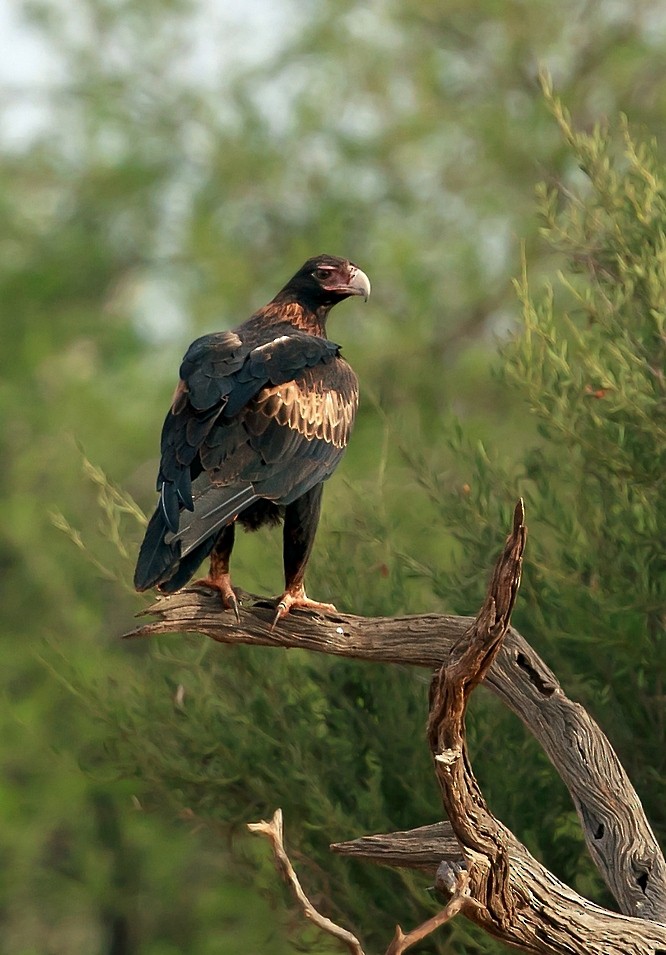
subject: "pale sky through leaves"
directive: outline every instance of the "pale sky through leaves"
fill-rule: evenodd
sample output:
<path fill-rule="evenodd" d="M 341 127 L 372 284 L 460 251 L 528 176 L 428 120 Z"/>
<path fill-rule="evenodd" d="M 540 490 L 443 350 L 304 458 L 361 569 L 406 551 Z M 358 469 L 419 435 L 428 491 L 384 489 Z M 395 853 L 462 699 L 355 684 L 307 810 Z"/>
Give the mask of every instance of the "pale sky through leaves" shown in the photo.
<path fill-rule="evenodd" d="M 212 84 L 222 74 L 231 74 L 240 66 L 251 66 L 274 54 L 289 35 L 298 19 L 291 15 L 291 0 L 281 0 L 277 3 L 266 0 L 202 0 L 188 19 L 188 54 L 183 60 L 183 70 L 202 87 Z M 49 126 L 47 96 L 54 88 L 67 83 L 66 73 L 53 50 L 44 42 L 36 28 L 23 18 L 20 4 L 0 4 L 0 139 L 7 144 L 20 148 Z M 76 29 L 75 15 L 69 7 L 70 28 Z"/>

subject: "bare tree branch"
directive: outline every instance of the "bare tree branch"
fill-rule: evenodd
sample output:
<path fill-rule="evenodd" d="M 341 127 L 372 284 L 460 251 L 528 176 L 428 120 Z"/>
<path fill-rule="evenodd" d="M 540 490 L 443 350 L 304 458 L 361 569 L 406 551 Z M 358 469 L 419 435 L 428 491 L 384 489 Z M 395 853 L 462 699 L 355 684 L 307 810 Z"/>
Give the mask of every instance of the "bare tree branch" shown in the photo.
<path fill-rule="evenodd" d="M 458 861 L 462 859 L 462 853 L 460 845 L 453 832 L 450 822 L 443 821 L 432 825 L 420 827 L 412 830 L 383 834 L 368 835 L 346 842 L 331 844 L 330 849 L 335 853 L 398 868 L 419 869 L 434 875 L 441 861 Z"/>
<path fill-rule="evenodd" d="M 406 832 L 366 837 L 332 847 L 337 851 L 395 865 L 430 869 L 437 863 L 435 887 L 447 901 L 442 911 L 407 934 L 399 926 L 385 955 L 401 955 L 460 912 L 508 945 L 544 955 L 666 955 L 666 923 L 656 920 L 666 912 L 666 866 L 635 793 L 606 738 L 581 707 L 566 699 L 554 676 L 520 636 L 508 626 L 519 585 L 526 534 L 522 500 L 515 509 L 513 527 L 494 572 L 483 607 L 475 619 L 430 615 L 375 620 L 344 615 L 323 619 L 294 613 L 276 630 L 271 629 L 272 607 L 251 597 L 244 607 L 243 631 L 217 603 L 190 590 L 160 601 L 148 611 L 160 617 L 127 636 L 144 636 L 184 629 L 205 633 L 220 642 L 304 648 L 347 656 L 438 667 L 431 690 L 428 737 L 449 823 Z M 466 747 L 464 718 L 470 694 L 484 679 L 535 733 L 571 791 L 593 856 L 624 909 L 642 918 L 612 913 L 581 897 L 551 874 L 489 810 L 473 773 Z M 362 945 L 353 935 L 320 914 L 305 895 L 284 848 L 281 810 L 277 810 L 272 821 L 250 824 L 249 829 L 271 838 L 277 867 L 293 891 L 306 918 L 347 946 L 352 955 L 364 955 Z M 604 842 L 607 820 L 613 839 Z"/>
<path fill-rule="evenodd" d="M 275 812 L 270 822 L 262 821 L 248 824 L 249 830 L 269 838 L 272 845 L 276 866 L 285 881 L 290 887 L 300 906 L 306 918 L 324 932 L 340 940 L 353 955 L 366 955 L 359 941 L 352 933 L 338 925 L 317 911 L 301 887 L 299 880 L 284 847 L 282 810 L 278 808 Z"/>
<path fill-rule="evenodd" d="M 499 649 L 509 626 L 510 616 L 520 583 L 523 553 L 526 539 L 523 500 L 515 508 L 512 532 L 496 565 L 486 599 L 475 621 L 453 647 L 448 661 L 444 663 L 433 680 L 427 734 L 446 811 L 470 872 L 476 874 L 473 896 L 487 911 L 500 930 L 504 930 L 515 921 L 515 903 L 509 877 L 508 846 L 486 804 L 469 762 L 465 736 L 465 715 L 470 693 L 483 679 Z M 476 865 L 477 856 L 483 857 L 483 864 Z"/>
<path fill-rule="evenodd" d="M 635 791 L 605 735 L 583 707 L 567 698 L 553 673 L 515 629 L 510 629 L 484 681 L 534 734 L 568 788 L 577 811 L 589 851 L 623 913 L 647 919 L 666 921 L 666 863 Z M 132 631 L 127 637 L 143 637 L 183 631 L 201 633 L 221 643 L 241 643 L 284 648 L 294 647 L 372 661 L 401 663 L 437 669 L 472 622 L 472 618 L 433 614 L 371 619 L 347 614 L 324 618 L 294 611 L 271 632 L 272 603 L 248 594 L 244 600 L 239 626 L 231 613 L 221 611 L 218 597 L 205 590 L 189 589 L 161 599 L 145 611 L 159 618 Z"/>
<path fill-rule="evenodd" d="M 428 737 L 444 804 L 454 833 L 460 844 L 466 869 L 468 893 L 479 905 L 460 905 L 456 908 L 497 938 L 524 951 L 558 955 L 574 952 L 584 955 L 654 955 L 665 952 L 666 925 L 622 917 L 593 905 L 566 887 L 532 857 L 523 845 L 492 815 L 476 781 L 467 752 L 465 733 L 465 715 L 470 693 L 488 671 L 508 629 L 510 615 L 518 590 L 526 534 L 522 501 L 516 506 L 512 531 L 498 561 L 481 611 L 462 639 L 452 649 L 450 660 L 444 663 L 432 682 Z M 439 868 L 437 887 L 446 894 L 451 891 L 451 864 Z M 458 885 L 451 899 L 463 899 Z"/>

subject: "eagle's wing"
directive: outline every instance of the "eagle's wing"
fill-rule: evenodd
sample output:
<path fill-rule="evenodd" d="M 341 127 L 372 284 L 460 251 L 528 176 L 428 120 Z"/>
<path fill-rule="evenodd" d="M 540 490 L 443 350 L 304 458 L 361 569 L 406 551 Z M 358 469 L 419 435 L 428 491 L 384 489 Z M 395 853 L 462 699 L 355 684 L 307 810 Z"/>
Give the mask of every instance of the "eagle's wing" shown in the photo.
<path fill-rule="evenodd" d="M 202 470 L 194 483 L 194 508 L 191 514 L 182 514 L 179 531 L 173 538 L 181 543 L 181 558 L 202 544 L 204 540 L 259 497 L 286 506 L 330 476 L 335 469 L 346 447 L 353 426 L 358 400 L 358 386 L 355 374 L 343 359 L 338 356 L 307 369 L 291 381 L 265 385 L 235 418 L 228 420 L 221 416 L 204 441 L 199 454 Z"/>

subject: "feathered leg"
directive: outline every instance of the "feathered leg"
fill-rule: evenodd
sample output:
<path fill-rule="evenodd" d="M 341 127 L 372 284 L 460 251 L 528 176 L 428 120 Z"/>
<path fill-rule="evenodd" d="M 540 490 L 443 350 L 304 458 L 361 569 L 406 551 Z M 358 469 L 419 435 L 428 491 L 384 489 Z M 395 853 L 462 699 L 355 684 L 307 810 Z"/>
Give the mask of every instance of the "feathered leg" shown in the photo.
<path fill-rule="evenodd" d="M 285 508 L 283 544 L 283 553 L 285 580 L 285 591 L 278 601 L 272 627 L 294 607 L 314 610 L 322 612 L 336 613 L 335 605 L 315 601 L 308 598 L 304 586 L 305 569 L 310 556 L 319 520 L 323 487 L 321 482 Z"/>
<path fill-rule="evenodd" d="M 236 620 L 240 623 L 239 604 L 238 597 L 231 584 L 229 568 L 231 553 L 234 545 L 235 531 L 235 523 L 233 522 L 224 527 L 216 539 L 211 555 L 209 575 L 196 581 L 194 585 L 205 586 L 219 591 L 224 608 L 233 610 Z"/>

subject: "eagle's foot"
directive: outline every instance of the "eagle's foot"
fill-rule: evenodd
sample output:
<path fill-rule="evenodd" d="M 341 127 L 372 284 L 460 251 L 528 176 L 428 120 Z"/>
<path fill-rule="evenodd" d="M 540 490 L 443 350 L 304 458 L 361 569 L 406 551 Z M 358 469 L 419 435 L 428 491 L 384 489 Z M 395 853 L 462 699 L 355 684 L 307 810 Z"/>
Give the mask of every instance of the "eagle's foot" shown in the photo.
<path fill-rule="evenodd" d="M 276 605 L 276 612 L 271 627 L 273 631 L 279 620 L 286 616 L 292 608 L 305 609 L 323 613 L 336 614 L 337 610 L 333 604 L 320 602 L 308 598 L 302 585 L 301 586 L 291 590 L 287 590 L 279 599 Z"/>
<path fill-rule="evenodd" d="M 199 579 L 194 582 L 193 586 L 200 586 L 209 588 L 219 592 L 224 609 L 228 609 L 232 610 L 235 616 L 237 623 L 240 623 L 240 617 L 239 608 L 241 603 L 240 594 L 231 585 L 229 573 L 214 577 L 211 576 Z"/>

